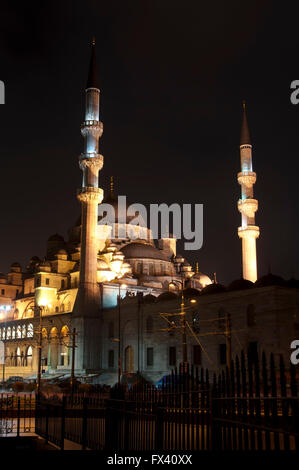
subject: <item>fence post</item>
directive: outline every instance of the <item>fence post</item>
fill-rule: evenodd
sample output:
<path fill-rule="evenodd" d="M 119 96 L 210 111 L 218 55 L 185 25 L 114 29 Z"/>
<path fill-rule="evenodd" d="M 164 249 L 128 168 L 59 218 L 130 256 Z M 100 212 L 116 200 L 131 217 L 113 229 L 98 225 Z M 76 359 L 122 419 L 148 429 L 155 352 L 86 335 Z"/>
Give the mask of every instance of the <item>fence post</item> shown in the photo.
<path fill-rule="evenodd" d="M 156 418 L 155 437 L 155 450 L 163 450 L 163 409 L 158 406 L 157 405 L 156 412 Z"/>
<path fill-rule="evenodd" d="M 87 399 L 85 396 L 83 399 L 83 407 L 82 426 L 82 450 L 85 450 L 86 448 L 87 429 Z"/>
<path fill-rule="evenodd" d="M 45 442 L 48 443 L 48 437 L 49 439 L 48 433 L 49 421 L 49 417 L 50 407 L 48 403 L 46 406 L 46 421 L 45 438 Z"/>
<path fill-rule="evenodd" d="M 66 396 L 64 395 L 62 400 L 61 417 L 61 442 L 60 447 L 62 452 L 64 450 L 64 446 L 65 430 L 65 416 L 66 400 Z"/>
<path fill-rule="evenodd" d="M 20 397 L 18 397 L 17 406 L 17 437 L 21 436 L 20 435 Z"/>

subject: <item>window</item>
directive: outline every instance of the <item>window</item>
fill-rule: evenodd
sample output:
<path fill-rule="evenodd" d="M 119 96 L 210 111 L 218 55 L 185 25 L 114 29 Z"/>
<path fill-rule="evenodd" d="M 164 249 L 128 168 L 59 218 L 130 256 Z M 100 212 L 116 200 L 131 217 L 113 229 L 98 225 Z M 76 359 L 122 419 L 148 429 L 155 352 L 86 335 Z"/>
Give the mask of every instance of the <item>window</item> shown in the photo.
<path fill-rule="evenodd" d="M 61 280 L 61 289 L 64 289 L 65 287 L 65 280 Z"/>
<path fill-rule="evenodd" d="M 22 336 L 22 330 L 20 325 L 18 325 L 17 328 L 17 338 L 21 338 Z"/>
<path fill-rule="evenodd" d="M 199 345 L 194 345 L 193 348 L 193 361 L 194 365 L 201 365 L 201 346 Z"/>
<path fill-rule="evenodd" d="M 4 297 L 5 293 L 5 289 L 1 289 L 1 295 L 3 295 Z"/>
<path fill-rule="evenodd" d="M 58 313 L 59 312 L 59 308 L 57 305 L 55 308 L 55 313 Z"/>
<path fill-rule="evenodd" d="M 250 327 L 254 326 L 256 324 L 255 313 L 255 308 L 253 304 L 249 304 L 247 308 L 247 326 Z"/>
<path fill-rule="evenodd" d="M 148 316 L 146 320 L 146 329 L 147 333 L 152 333 L 153 329 L 153 320 L 152 316 Z"/>
<path fill-rule="evenodd" d="M 195 334 L 199 333 L 200 329 L 200 318 L 198 313 L 196 313 L 193 315 L 192 322 L 192 328 Z"/>
<path fill-rule="evenodd" d="M 112 320 L 110 323 L 109 321 L 108 330 L 108 338 L 114 338 L 114 323 Z"/>
<path fill-rule="evenodd" d="M 35 287 L 40 287 L 41 285 L 41 280 L 40 276 L 39 276 L 35 278 Z"/>
<path fill-rule="evenodd" d="M 169 365 L 171 366 L 175 366 L 176 364 L 176 347 L 171 346 L 170 348 L 169 346 Z"/>
<path fill-rule="evenodd" d="M 27 334 L 26 336 L 26 324 L 23 324 L 22 327 L 22 338 L 26 338 Z"/>
<path fill-rule="evenodd" d="M 226 360 L 226 344 L 220 344 L 219 347 L 219 352 L 220 364 L 222 365 L 226 365 L 227 361 Z"/>
<path fill-rule="evenodd" d="M 153 276 L 154 274 L 154 265 L 153 264 L 149 264 L 149 275 Z"/>
<path fill-rule="evenodd" d="M 142 263 L 137 263 L 136 268 L 136 272 L 139 274 L 143 273 L 142 272 Z"/>
<path fill-rule="evenodd" d="M 252 341 L 254 342 L 250 342 L 248 346 L 248 357 L 249 361 L 254 362 L 256 362 L 258 359 L 258 345 L 257 341 Z"/>
<path fill-rule="evenodd" d="M 46 285 L 48 286 L 50 282 L 49 283 L 49 278 L 46 278 L 45 281 Z"/>
<path fill-rule="evenodd" d="M 147 350 L 147 356 L 146 354 L 147 360 L 147 366 L 153 366 L 154 362 L 153 351 L 153 347 L 148 347 Z"/>
<path fill-rule="evenodd" d="M 114 350 L 109 350 L 108 353 L 108 366 L 109 368 L 113 368 L 114 366 Z"/>
<path fill-rule="evenodd" d="M 34 333 L 33 328 L 33 324 L 31 323 L 29 323 L 27 327 L 27 337 L 33 337 Z"/>

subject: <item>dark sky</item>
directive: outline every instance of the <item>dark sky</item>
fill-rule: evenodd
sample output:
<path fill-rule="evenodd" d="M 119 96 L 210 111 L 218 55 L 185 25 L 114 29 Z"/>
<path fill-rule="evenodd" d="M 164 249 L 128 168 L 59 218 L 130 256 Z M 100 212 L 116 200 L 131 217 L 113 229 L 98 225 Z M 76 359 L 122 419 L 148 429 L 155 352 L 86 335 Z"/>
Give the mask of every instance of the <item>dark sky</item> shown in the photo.
<path fill-rule="evenodd" d="M 6 272 L 11 262 L 20 261 L 24 267 L 32 255 L 45 256 L 46 239 L 55 232 L 65 235 L 78 217 L 80 209 L 75 194 L 82 181 L 77 158 L 83 148 L 80 126 L 84 110 L 84 94 L 90 51 L 91 36 L 95 33 L 101 86 L 101 118 L 104 123 L 104 135 L 100 143 L 105 162 L 99 185 L 107 189 L 110 174 L 115 176 L 117 190 L 135 202 L 204 203 L 204 245 L 200 251 L 185 253 L 191 263 L 200 262 L 200 270 L 210 275 L 216 270 L 219 281 L 226 284 L 241 275 L 241 243 L 237 236 L 237 228 L 240 223 L 237 202 L 240 192 L 236 179 L 240 166 L 238 150 L 242 99 L 246 99 L 253 146 L 253 165 L 258 177 L 254 190 L 260 206 L 255 220 L 262 230 L 258 245 L 258 266 L 260 275 L 270 270 L 285 277 L 299 276 L 298 259 L 298 137 L 299 107 L 290 103 L 290 82 L 299 78 L 298 67 L 299 39 L 296 12 L 269 1 L 152 1 L 62 1 L 1 3 L 0 62 L 0 78 L 6 85 L 6 104 L 0 106 L 1 212 L 0 251 L 0 270 Z"/>

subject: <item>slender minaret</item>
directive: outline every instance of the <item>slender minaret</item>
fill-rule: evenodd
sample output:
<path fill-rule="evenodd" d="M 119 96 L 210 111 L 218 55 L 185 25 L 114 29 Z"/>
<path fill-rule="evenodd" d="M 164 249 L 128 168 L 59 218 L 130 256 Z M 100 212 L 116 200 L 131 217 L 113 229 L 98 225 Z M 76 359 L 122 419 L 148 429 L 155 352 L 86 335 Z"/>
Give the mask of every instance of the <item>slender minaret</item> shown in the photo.
<path fill-rule="evenodd" d="M 99 339 L 95 322 L 95 318 L 99 319 L 100 309 L 100 292 L 97 280 L 97 254 L 98 248 L 96 234 L 98 219 L 98 205 L 103 199 L 103 190 L 98 187 L 98 175 L 103 165 L 103 157 L 99 152 L 99 140 L 103 132 L 103 125 L 99 120 L 100 94 L 96 64 L 95 43 L 93 38 L 90 64 L 86 90 L 85 119 L 81 126 L 81 133 L 84 138 L 84 151 L 79 158 L 79 165 L 83 173 L 82 185 L 77 196 L 81 204 L 81 216 L 82 220 L 80 262 L 80 274 L 78 291 L 73 313 L 73 325 L 77 331 L 78 337 L 76 355 L 76 369 L 92 370 L 100 368 L 99 355 L 94 348 L 99 343 Z"/>
<path fill-rule="evenodd" d="M 255 282 L 257 279 L 257 267 L 256 244 L 256 240 L 259 236 L 259 227 L 255 225 L 255 213 L 258 208 L 258 201 L 254 199 L 253 190 L 253 186 L 256 181 L 256 174 L 252 170 L 252 148 L 247 119 L 245 102 L 243 102 L 243 120 L 241 129 L 240 148 L 241 170 L 237 177 L 238 182 L 241 186 L 241 198 L 238 202 L 238 208 L 241 214 L 242 225 L 238 229 L 238 234 L 242 241 L 242 252 L 243 278 Z"/>

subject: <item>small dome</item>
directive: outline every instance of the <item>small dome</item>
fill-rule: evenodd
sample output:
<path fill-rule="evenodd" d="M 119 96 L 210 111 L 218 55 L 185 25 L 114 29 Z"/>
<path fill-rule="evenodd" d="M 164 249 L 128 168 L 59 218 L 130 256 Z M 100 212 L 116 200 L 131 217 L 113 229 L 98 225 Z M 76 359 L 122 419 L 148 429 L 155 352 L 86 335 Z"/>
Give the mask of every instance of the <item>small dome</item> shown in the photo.
<path fill-rule="evenodd" d="M 148 294 L 143 297 L 143 302 L 146 303 L 154 303 L 156 301 L 156 297 L 155 296 L 151 294 Z"/>
<path fill-rule="evenodd" d="M 226 292 L 226 287 L 218 283 L 213 283 L 203 288 L 203 290 L 201 292 L 202 295 L 210 294 L 214 294 L 219 293 Z"/>
<path fill-rule="evenodd" d="M 6 281 L 6 275 L 4 273 L 0 272 L 0 279 L 5 279 Z"/>
<path fill-rule="evenodd" d="M 167 261 L 167 257 L 158 249 L 154 246 L 150 244 L 146 243 L 141 243 L 133 242 L 124 246 L 121 250 L 127 259 L 134 258 L 143 258 L 156 259 L 160 260 Z"/>
<path fill-rule="evenodd" d="M 157 302 L 163 301 L 167 301 L 177 299 L 178 297 L 175 293 L 171 292 L 162 292 L 157 298 Z"/>
<path fill-rule="evenodd" d="M 174 257 L 174 261 L 178 263 L 183 263 L 184 261 L 184 257 L 183 259 L 182 255 L 178 254 Z"/>
<path fill-rule="evenodd" d="M 276 286 L 284 286 L 286 285 L 286 281 L 281 277 L 276 275 L 271 274 L 273 273 L 268 273 L 267 275 L 263 276 L 256 281 L 255 284 L 256 287 Z"/>
<path fill-rule="evenodd" d="M 254 287 L 254 283 L 248 280 L 242 278 L 240 279 L 235 280 L 229 285 L 228 290 L 234 291 L 235 290 L 239 290 L 248 289 Z"/>
<path fill-rule="evenodd" d="M 64 238 L 60 235 L 56 233 L 57 234 L 54 234 L 48 238 L 48 242 L 64 242 Z"/>
<path fill-rule="evenodd" d="M 184 289 L 183 293 L 185 298 L 192 298 L 200 295 L 200 291 L 196 289 L 189 287 L 185 289 Z"/>
<path fill-rule="evenodd" d="M 17 262 L 13 262 L 11 265 L 11 268 L 17 268 L 15 267 L 21 268 L 21 264 Z"/>
<path fill-rule="evenodd" d="M 60 249 L 57 254 L 62 255 L 68 255 L 67 251 L 64 249 Z"/>

